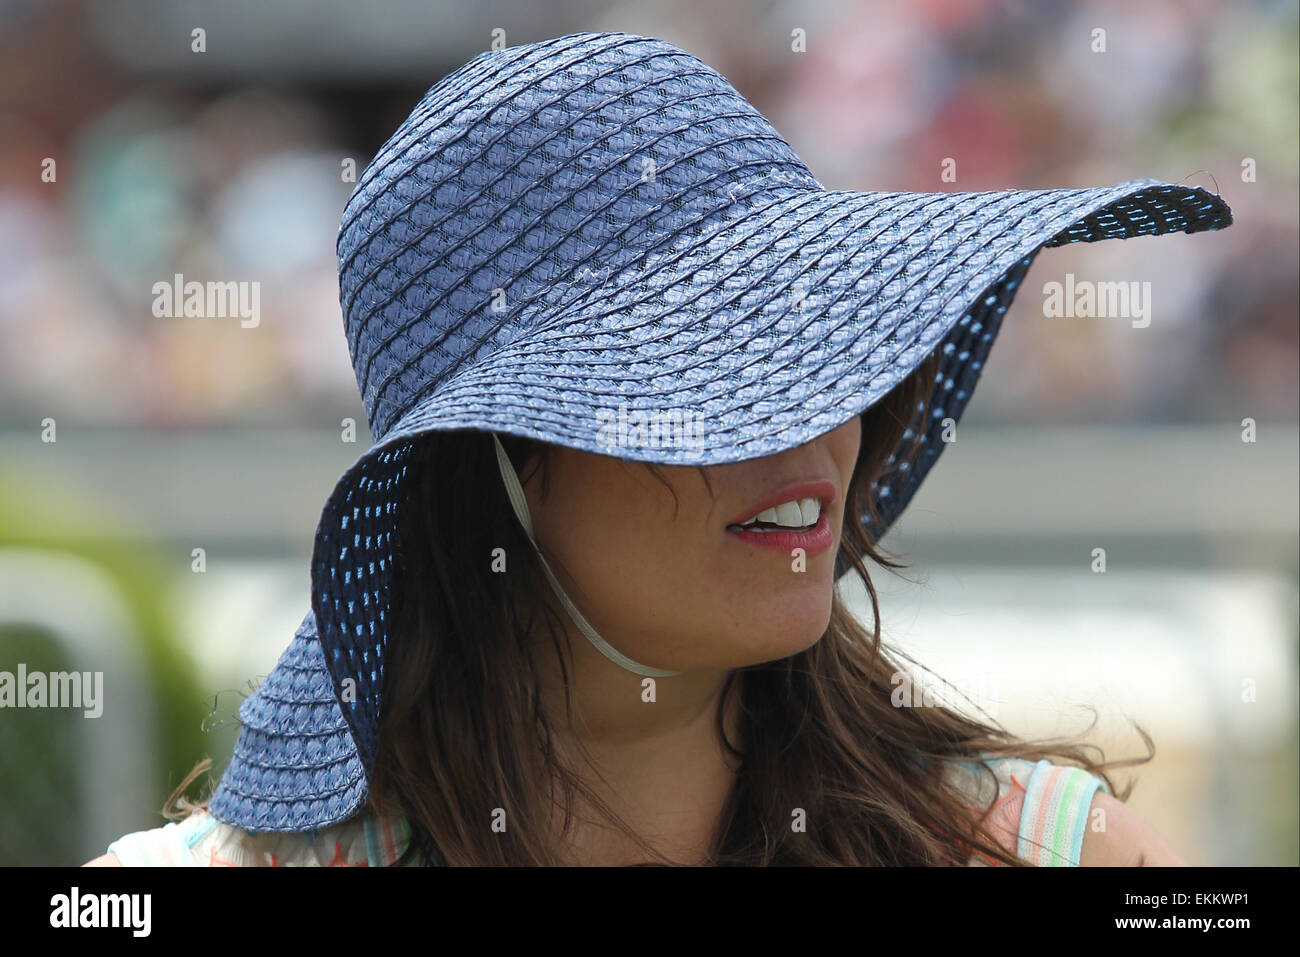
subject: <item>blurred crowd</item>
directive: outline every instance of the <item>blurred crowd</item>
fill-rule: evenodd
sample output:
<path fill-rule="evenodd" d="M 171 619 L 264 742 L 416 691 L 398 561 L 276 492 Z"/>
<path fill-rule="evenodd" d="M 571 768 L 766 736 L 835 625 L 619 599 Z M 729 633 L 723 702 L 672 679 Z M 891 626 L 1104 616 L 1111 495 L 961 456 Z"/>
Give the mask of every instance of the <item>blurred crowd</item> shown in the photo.
<path fill-rule="evenodd" d="M 304 3 L 135 3 L 102 4 L 0 2 L 0 427 L 33 428 L 46 416 L 73 423 L 160 426 L 274 423 L 326 426 L 360 410 L 338 309 L 335 246 L 339 216 L 353 185 L 343 173 L 350 160 L 358 173 L 428 86 L 490 44 L 494 26 L 513 44 L 586 29 L 644 32 L 679 44 L 721 71 L 771 120 L 828 188 L 934 191 L 1103 185 L 1147 176 L 1222 192 L 1237 220 L 1224 234 L 1109 243 L 1044 252 L 1008 321 L 970 414 L 986 421 L 1228 421 L 1297 417 L 1298 333 L 1298 87 L 1296 6 L 1292 3 L 927 0 L 905 3 L 682 3 L 459 5 L 392 3 L 392 17 L 353 18 L 332 33 L 329 2 L 305 35 L 286 14 Z M 1154 322 L 1146 330 L 1109 320 L 1046 320 L 1034 285 L 1060 278 L 1066 266 L 1082 278 L 1152 281 Z M 158 318 L 152 308 L 155 283 L 185 280 L 260 281 L 262 321 Z M 190 56 L 191 27 L 206 24 L 210 50 Z M 398 55 L 372 55 L 397 33 L 409 38 Z M 135 16 L 152 25 L 134 33 L 119 18 Z M 156 57 L 158 43 L 175 43 L 176 56 Z M 956 179 L 941 175 L 951 157 Z"/>
<path fill-rule="evenodd" d="M 1221 192 L 1236 218 L 1225 232 L 1073 245 L 1042 252 L 1016 298 L 963 423 L 1197 423 L 1233 442 L 1243 417 L 1294 432 L 1300 398 L 1300 33 L 1292 0 L 424 0 L 0 0 L 0 553 L 13 548 L 10 568 L 47 568 L 41 589 L 0 579 L 0 597 L 19 595 L 55 623 L 71 608 L 94 626 L 58 641 L 26 619 L 0 622 L 0 668 L 63 669 L 92 651 L 109 657 L 116 682 L 136 680 L 132 656 L 104 644 L 106 609 L 127 609 L 123 637 L 150 666 L 137 677 L 157 711 L 115 707 L 90 735 L 32 712 L 0 723 L 0 755 L 27 774 L 0 776 L 0 819 L 24 822 L 0 833 L 0 863 L 78 863 L 101 854 L 110 838 L 163 823 L 152 810 L 204 752 L 225 766 L 245 681 L 268 670 L 303 613 L 315 504 L 303 486 L 327 482 L 355 452 L 336 442 L 307 442 L 272 462 L 267 441 L 156 434 L 168 429 L 277 425 L 335 431 L 342 416 L 365 422 L 341 325 L 335 251 L 338 222 L 356 176 L 431 85 L 501 37 L 510 45 L 586 30 L 636 32 L 673 42 L 719 70 L 770 119 L 827 188 L 917 192 L 1097 186 L 1150 177 Z M 1295 648 L 1293 558 L 1285 556 L 1284 585 L 1241 573 L 1289 547 L 1246 540 L 1234 496 L 1277 510 L 1278 541 L 1295 528 L 1293 476 L 1276 449 L 1239 469 L 1230 449 L 1201 457 L 1199 444 L 1136 485 L 1106 531 L 1170 493 L 1164 477 L 1194 460 L 1180 506 L 1214 520 L 1177 528 L 1178 507 L 1130 533 L 1118 603 L 1078 586 L 1074 571 L 1026 570 L 1040 555 L 1074 555 L 1076 527 L 1096 517 L 1088 502 L 1033 535 L 997 524 L 1025 502 L 991 481 L 986 530 L 931 536 L 925 564 L 939 567 L 938 587 L 883 591 L 886 627 L 920 646 L 928 666 L 1038 638 L 1042 656 L 1015 653 L 1020 684 L 1039 693 L 1114 662 L 1089 635 L 1133 654 L 1116 683 L 1140 682 L 1145 714 L 1166 715 L 1143 809 L 1195 863 L 1295 863 L 1295 755 L 1292 677 L 1266 707 L 1223 698 L 1222 674 L 1284 675 Z M 1151 324 L 1043 316 L 1043 284 L 1075 278 L 1151 283 Z M 157 316 L 155 287 L 185 281 L 259 284 L 258 321 Z M 29 453 L 46 417 L 63 427 L 111 426 L 69 459 Z M 1069 473 L 1104 443 L 1029 452 Z M 85 755 L 99 753 L 134 787 L 105 785 Z M 1196 568 L 1181 577 L 1139 564 L 1169 557 Z M 213 550 L 212 573 L 194 574 L 194 543 Z"/>

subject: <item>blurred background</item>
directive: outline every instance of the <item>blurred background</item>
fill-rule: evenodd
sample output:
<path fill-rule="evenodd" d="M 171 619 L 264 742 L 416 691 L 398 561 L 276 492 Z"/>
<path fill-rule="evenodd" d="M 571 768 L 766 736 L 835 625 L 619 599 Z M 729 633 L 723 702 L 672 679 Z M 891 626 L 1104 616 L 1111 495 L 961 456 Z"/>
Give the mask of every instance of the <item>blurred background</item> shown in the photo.
<path fill-rule="evenodd" d="M 203 755 L 225 767 L 239 703 L 273 666 L 309 605 L 309 556 L 318 513 L 339 474 L 371 443 L 340 323 L 334 243 L 351 180 L 433 83 L 501 37 L 511 45 L 589 29 L 657 35 L 715 66 L 770 119 L 828 188 L 939 191 L 1091 186 L 1150 176 L 1222 193 L 1236 217 L 1228 231 L 1062 247 L 1041 253 L 1008 316 L 959 434 L 886 544 L 914 563 L 903 575 L 878 573 L 884 635 L 1018 734 L 1081 736 L 1117 760 L 1146 754 L 1133 722 L 1152 733 L 1157 756 L 1137 770 L 1133 802 L 1193 864 L 1297 864 L 1298 372 L 1300 365 L 1300 80 L 1296 4 L 1256 0 L 795 2 L 501 2 L 305 0 L 0 0 L 0 671 L 104 671 L 103 717 L 50 709 L 0 712 L 0 864 L 83 863 L 125 832 L 162 825 L 161 802 Z M 1152 321 L 1044 318 L 1042 284 L 1074 277 L 1151 282 Z M 188 280 L 260 281 L 260 321 L 155 318 L 153 285 L 179 272 Z"/>

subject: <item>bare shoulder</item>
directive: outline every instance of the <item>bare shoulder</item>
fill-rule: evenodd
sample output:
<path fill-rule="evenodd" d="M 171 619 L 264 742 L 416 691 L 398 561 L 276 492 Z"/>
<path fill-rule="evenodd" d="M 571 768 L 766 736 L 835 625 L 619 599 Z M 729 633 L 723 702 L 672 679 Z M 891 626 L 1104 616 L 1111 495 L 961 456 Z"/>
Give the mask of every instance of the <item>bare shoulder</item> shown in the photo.
<path fill-rule="evenodd" d="M 111 866 L 121 867 L 120 861 L 116 855 L 112 853 L 108 853 L 85 863 L 82 867 Z"/>
<path fill-rule="evenodd" d="M 1106 792 L 1098 790 L 1093 799 L 1080 854 L 1079 866 L 1187 866 L 1186 862 L 1155 827 L 1136 811 Z M 1094 828 L 1093 821 L 1100 822 L 1100 826 Z"/>

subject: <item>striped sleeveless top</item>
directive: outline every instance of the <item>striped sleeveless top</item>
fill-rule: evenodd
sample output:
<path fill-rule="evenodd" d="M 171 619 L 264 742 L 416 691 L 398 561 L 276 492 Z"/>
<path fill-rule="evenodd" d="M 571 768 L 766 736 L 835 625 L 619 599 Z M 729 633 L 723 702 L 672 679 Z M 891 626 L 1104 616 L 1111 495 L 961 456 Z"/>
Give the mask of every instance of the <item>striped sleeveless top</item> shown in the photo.
<path fill-rule="evenodd" d="M 368 813 L 323 830 L 309 833 L 250 833 L 224 825 L 201 809 L 180 822 L 125 835 L 106 847 L 125 866 L 350 866 L 392 866 L 409 842 L 409 828 L 401 818 L 382 819 Z M 991 809 L 985 825 L 992 837 L 1027 863 L 1039 866 L 1078 866 L 1093 795 L 1106 784 L 1080 768 L 1002 757 L 984 762 L 993 772 L 993 779 L 981 773 L 977 762 L 949 762 L 948 779 L 974 810 Z M 977 852 L 967 866 L 996 866 L 1000 863 Z"/>

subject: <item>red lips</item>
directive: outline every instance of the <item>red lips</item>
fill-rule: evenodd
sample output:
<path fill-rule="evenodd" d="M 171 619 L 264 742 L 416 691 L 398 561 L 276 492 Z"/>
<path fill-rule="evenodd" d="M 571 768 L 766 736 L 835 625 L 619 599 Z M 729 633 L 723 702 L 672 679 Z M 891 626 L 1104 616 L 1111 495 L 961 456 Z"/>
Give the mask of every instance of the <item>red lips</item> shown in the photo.
<path fill-rule="evenodd" d="M 728 524 L 727 533 L 746 543 L 789 553 L 798 547 L 808 553 L 818 552 L 829 548 L 833 541 L 828 515 L 830 505 L 837 500 L 837 489 L 833 483 L 825 479 L 803 481 L 777 489 L 754 504 Z M 734 528 L 765 510 L 790 501 L 798 501 L 811 498 L 819 500 L 821 511 L 818 520 L 811 529 L 759 531 Z"/>
<path fill-rule="evenodd" d="M 837 490 L 833 483 L 825 479 L 815 479 L 803 481 L 780 488 L 753 505 L 744 513 L 731 520 L 727 525 L 738 525 L 747 521 L 768 508 L 773 508 L 785 502 L 801 500 L 807 498 L 814 498 L 820 501 L 823 513 L 830 504 L 836 500 Z"/>
<path fill-rule="evenodd" d="M 827 511 L 823 510 L 815 526 L 806 531 L 771 531 L 765 532 L 740 530 L 728 528 L 727 533 L 746 543 L 789 553 L 798 547 L 808 554 L 823 551 L 831 546 L 833 539 Z"/>

